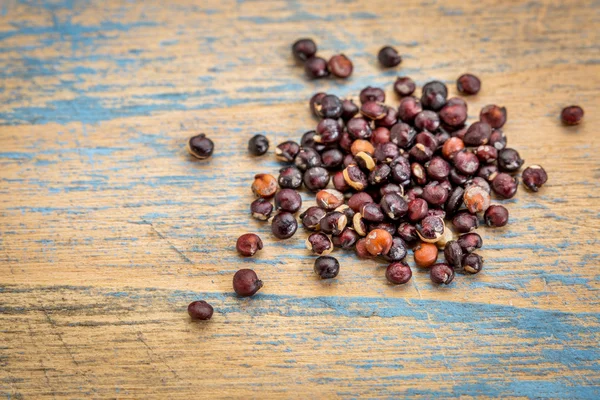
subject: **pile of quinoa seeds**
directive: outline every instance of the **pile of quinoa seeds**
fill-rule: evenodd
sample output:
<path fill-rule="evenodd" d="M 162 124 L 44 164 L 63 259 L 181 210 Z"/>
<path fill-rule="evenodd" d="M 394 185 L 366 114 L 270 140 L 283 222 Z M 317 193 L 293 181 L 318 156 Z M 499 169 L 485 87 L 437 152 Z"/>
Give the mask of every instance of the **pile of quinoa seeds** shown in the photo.
<path fill-rule="evenodd" d="M 417 267 L 428 269 L 431 283 L 448 285 L 454 280 L 455 274 L 472 275 L 482 271 L 484 260 L 477 252 L 483 245 L 482 237 L 476 232 L 482 222 L 491 229 L 509 224 L 509 211 L 502 205 L 494 203 L 494 199 L 509 199 L 515 196 L 519 187 L 517 173 L 527 190 L 537 192 L 547 180 L 547 174 L 540 165 L 527 165 L 516 150 L 507 146 L 507 138 L 502 129 L 508 119 L 505 107 L 490 104 L 479 110 L 477 121 L 467 126 L 468 106 L 464 98 L 479 93 L 481 80 L 472 74 L 463 74 L 455 82 L 461 97 L 448 98 L 448 87 L 441 81 L 427 82 L 416 97 L 416 83 L 409 77 L 398 77 L 393 84 L 395 96 L 389 100 L 381 87 L 366 87 L 361 90 L 356 101 L 321 92 L 314 94 L 307 105 L 319 121 L 314 130 L 309 130 L 296 141 L 286 141 L 275 146 L 275 156 L 282 164 L 278 173 L 265 172 L 255 176 L 251 189 L 256 198 L 249 207 L 252 217 L 270 223 L 272 236 L 284 240 L 292 238 L 302 223 L 307 248 L 315 257 L 314 272 L 321 279 L 334 279 L 340 271 L 340 263 L 331 254 L 335 251 L 353 251 L 359 259 L 378 259 L 388 264 L 385 275 L 389 284 L 406 284 L 413 276 L 405 258 L 411 249 Z M 353 71 L 349 58 L 338 56 L 328 63 L 321 59 L 316 60 L 316 45 L 311 39 L 300 39 L 291 47 L 296 60 L 304 64 L 310 79 L 319 79 L 331 75 L 348 77 Z M 253 296 L 264 284 L 252 269 L 241 269 L 233 276 L 233 290 L 241 297 Z M 189 138 L 188 149 L 193 156 L 204 160 L 213 154 L 214 144 L 205 134 Z M 252 232 L 238 237 L 236 249 L 243 257 L 251 257 L 264 247 L 261 238 Z M 379 50 L 378 59 L 383 68 L 393 68 L 403 61 L 396 50 L 388 46 Z M 193 301 L 187 309 L 193 319 L 211 319 L 213 307 L 204 301 Z M 256 135 L 248 142 L 248 151 L 256 157 L 268 153 L 269 141 L 264 135 Z M 583 108 L 574 105 L 564 108 L 560 116 L 565 125 L 576 125 L 583 119 Z M 299 191 L 303 188 L 316 194 L 314 204 L 303 204 Z M 445 262 L 437 262 L 441 251 Z"/>
<path fill-rule="evenodd" d="M 412 278 L 411 269 L 404 260 L 411 248 L 417 266 L 429 269 L 431 281 L 435 284 L 451 284 L 456 273 L 471 275 L 481 271 L 485 260 L 475 252 L 484 245 L 481 236 L 476 232 L 482 219 L 488 227 L 503 227 L 509 222 L 509 212 L 503 205 L 493 204 L 493 197 L 504 199 L 515 197 L 518 187 L 517 175 L 525 163 L 515 149 L 507 147 L 507 139 L 502 129 L 507 119 L 506 108 L 491 104 L 479 111 L 479 120 L 467 126 L 468 107 L 463 97 L 448 98 L 447 85 L 437 80 L 423 85 L 420 98 L 413 95 L 417 87 L 411 78 L 401 77 L 393 84 L 397 98 L 387 100 L 383 88 L 366 87 L 359 93 L 357 102 L 325 93 L 316 93 L 309 101 L 310 110 L 319 120 L 315 129 L 308 131 L 297 141 L 287 141 L 277 145 L 275 155 L 282 164 L 279 174 L 257 174 L 251 188 L 257 198 L 251 205 L 251 216 L 270 222 L 272 234 L 279 239 L 291 239 L 301 222 L 307 235 L 306 246 L 316 257 L 314 271 L 322 279 L 334 278 L 340 272 L 339 262 L 330 255 L 336 248 L 354 251 L 359 258 L 378 259 L 387 262 L 386 279 L 393 284 L 405 284 Z M 544 168 L 532 164 L 522 172 L 523 183 L 530 191 L 536 191 L 548 180 Z M 457 80 L 458 92 L 465 96 L 477 93 L 481 86 L 480 79 L 466 73 Z M 304 207 L 298 191 L 303 187 L 315 194 L 315 203 Z M 439 252 L 443 252 L 445 262 L 437 263 Z"/>

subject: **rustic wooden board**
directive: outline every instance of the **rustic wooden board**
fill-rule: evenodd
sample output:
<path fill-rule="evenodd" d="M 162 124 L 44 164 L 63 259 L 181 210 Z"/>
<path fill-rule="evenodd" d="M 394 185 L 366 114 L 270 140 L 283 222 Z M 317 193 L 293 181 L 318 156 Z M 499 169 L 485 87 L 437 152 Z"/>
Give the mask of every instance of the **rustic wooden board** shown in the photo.
<path fill-rule="evenodd" d="M 0 3 L 0 319 L 0 393 L 6 398 L 345 398 L 451 397 L 600 398 L 599 228 L 600 124 L 600 7 L 596 1 L 531 2 L 461 1 L 314 1 L 130 2 L 124 1 L 10 0 Z M 315 280 L 302 231 L 289 241 L 272 240 L 268 227 L 249 218 L 250 178 L 257 172 L 276 172 L 278 165 L 271 155 L 256 159 L 246 155 L 248 137 L 264 132 L 273 144 L 298 137 L 316 124 L 306 106 L 315 90 L 353 97 L 366 84 L 385 86 L 392 105 L 397 101 L 390 88 L 396 74 L 409 75 L 421 85 L 434 77 L 447 81 L 454 95 L 454 79 L 469 70 L 483 79 L 483 91 L 468 101 L 474 117 L 484 104 L 497 103 L 508 107 L 507 136 L 528 163 L 543 163 L 551 179 L 537 195 L 521 190 L 508 204 L 513 224 L 500 230 L 483 229 L 485 270 L 476 277 L 458 277 L 450 287 L 432 287 L 425 272 L 414 269 L 414 280 L 403 288 L 386 285 L 382 265 L 339 252 L 342 270 L 335 282 Z M 342 51 L 355 62 L 355 75 L 348 81 L 307 82 L 289 54 L 289 44 L 302 35 L 316 38 L 325 57 Z M 240 267 L 253 267 L 266 283 L 257 297 L 240 300 L 231 294 L 231 276 Z M 202 131 L 214 138 L 218 150 L 210 162 L 194 162 L 185 152 L 186 137 Z M 257 258 L 240 260 L 233 250 L 236 237 L 247 231 L 260 232 L 267 247 Z M 384 43 L 399 47 L 405 59 L 398 70 L 380 71 L 374 54 Z M 184 308 L 195 299 L 208 299 L 216 308 L 214 319 L 204 324 L 190 322 Z M 576 102 L 586 109 L 585 123 L 577 127 L 562 127 L 557 117 L 562 107 Z"/>

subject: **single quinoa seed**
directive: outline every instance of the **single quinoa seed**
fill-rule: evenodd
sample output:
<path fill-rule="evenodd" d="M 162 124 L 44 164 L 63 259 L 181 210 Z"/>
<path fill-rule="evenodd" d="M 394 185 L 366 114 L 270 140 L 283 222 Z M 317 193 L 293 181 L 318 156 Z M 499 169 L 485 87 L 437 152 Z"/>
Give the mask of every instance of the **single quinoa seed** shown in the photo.
<path fill-rule="evenodd" d="M 331 57 L 328 63 L 328 68 L 331 73 L 335 76 L 341 78 L 348 78 L 352 74 L 353 70 L 353 64 L 350 59 L 343 54 L 338 54 L 340 55 L 335 55 Z"/>
<path fill-rule="evenodd" d="M 386 278 L 390 283 L 395 284 L 404 284 L 410 281 L 412 276 L 412 272 L 409 266 L 405 263 L 400 261 L 389 264 L 386 270 Z"/>
<path fill-rule="evenodd" d="M 385 100 L 385 92 L 380 88 L 372 87 L 368 86 L 360 91 L 359 97 L 362 104 L 363 103 L 370 101 L 378 102 L 383 103 Z"/>
<path fill-rule="evenodd" d="M 465 273 L 471 274 L 475 274 L 481 271 L 483 267 L 483 258 L 475 253 L 471 253 L 464 256 L 462 263 L 463 263 L 463 269 Z"/>
<path fill-rule="evenodd" d="M 409 77 L 398 77 L 394 85 L 394 90 L 398 95 L 403 97 L 412 95 L 416 89 L 416 85 L 414 81 Z"/>
<path fill-rule="evenodd" d="M 303 179 L 304 184 L 306 188 L 314 192 L 318 192 L 320 190 L 326 188 L 330 180 L 330 176 L 328 171 L 325 168 L 319 167 L 308 168 L 304 174 Z"/>
<path fill-rule="evenodd" d="M 262 198 L 258 198 L 251 203 L 251 215 L 256 219 L 260 220 L 265 221 L 269 219 L 271 215 L 273 210 L 273 206 L 269 200 Z"/>
<path fill-rule="evenodd" d="M 357 139 L 352 143 L 351 150 L 351 154 L 355 156 L 359 153 L 362 152 L 366 153 L 370 155 L 374 155 L 375 149 L 374 147 L 369 141 L 365 140 Z"/>
<path fill-rule="evenodd" d="M 508 222 L 509 218 L 509 212 L 504 206 L 500 205 L 491 205 L 486 211 L 484 215 L 485 224 L 491 227 L 501 227 L 505 226 Z"/>
<path fill-rule="evenodd" d="M 389 143 L 391 139 L 391 134 L 389 129 L 385 127 L 379 127 L 374 130 L 373 129 L 372 135 L 370 140 L 373 145 L 377 145 Z"/>
<path fill-rule="evenodd" d="M 376 256 L 373 256 L 367 251 L 366 246 L 366 238 L 361 238 L 356 242 L 355 249 L 356 253 L 359 258 L 367 258 L 371 259 L 375 257 Z"/>
<path fill-rule="evenodd" d="M 417 135 L 415 139 L 417 144 L 421 144 L 427 147 L 433 152 L 435 152 L 439 146 L 439 145 L 435 136 L 429 132 L 427 131 L 422 131 Z"/>
<path fill-rule="evenodd" d="M 463 138 L 464 144 L 470 146 L 478 146 L 482 145 L 487 144 L 491 136 L 492 132 L 492 127 L 487 122 L 483 121 L 478 121 L 469 126 Z"/>
<path fill-rule="evenodd" d="M 407 243 L 415 243 L 418 239 L 418 235 L 415 226 L 409 223 L 401 223 L 398 227 L 397 232 L 398 236 L 402 239 Z"/>
<path fill-rule="evenodd" d="M 365 152 L 360 152 L 355 155 L 355 160 L 362 170 L 366 170 L 371 171 L 376 167 L 376 163 L 372 156 L 369 154 Z"/>
<path fill-rule="evenodd" d="M 384 117 L 375 121 L 374 122 L 376 127 L 385 127 L 389 128 L 395 124 L 397 123 L 397 111 L 392 107 L 387 106 L 386 109 L 386 113 Z"/>
<path fill-rule="evenodd" d="M 326 96 L 327 96 L 327 93 L 322 92 L 318 92 L 312 96 L 309 102 L 309 106 L 313 114 L 314 115 L 319 118 L 323 118 L 322 117 L 319 111 L 321 106 L 322 99 Z"/>
<path fill-rule="evenodd" d="M 346 182 L 344 178 L 343 173 L 342 171 L 337 171 L 332 177 L 331 179 L 334 187 L 337 190 L 344 193 L 350 190 L 350 187 Z"/>
<path fill-rule="evenodd" d="M 472 214 L 467 211 L 460 211 L 453 217 L 452 222 L 455 229 L 459 233 L 467 233 L 479 227 L 479 221 L 476 215 Z"/>
<path fill-rule="evenodd" d="M 459 186 L 457 186 L 451 193 L 446 203 L 445 209 L 447 217 L 453 217 L 458 211 L 462 205 L 464 201 L 464 189 Z"/>
<path fill-rule="evenodd" d="M 424 85 L 422 89 L 422 93 L 421 102 L 424 108 L 436 111 L 440 110 L 446 103 L 448 91 L 446 85 L 439 81 L 433 81 Z"/>
<path fill-rule="evenodd" d="M 319 167 L 323 164 L 320 156 L 316 149 L 310 148 L 302 148 L 297 154 L 294 159 L 294 163 L 301 171 L 305 171 L 310 168 L 315 167 Z"/>
<path fill-rule="evenodd" d="M 430 161 L 427 166 L 427 175 L 432 179 L 439 181 L 446 179 L 449 176 L 451 168 L 450 164 L 441 157 L 435 156 Z"/>
<path fill-rule="evenodd" d="M 294 166 L 288 166 L 280 170 L 278 179 L 278 183 L 281 188 L 297 189 L 302 186 L 303 176 L 302 172 L 298 168 Z"/>
<path fill-rule="evenodd" d="M 421 198 L 416 198 L 408 203 L 408 219 L 412 222 L 419 222 L 427 216 L 429 210 L 427 202 Z"/>
<path fill-rule="evenodd" d="M 330 118 L 324 118 L 318 125 L 316 129 L 316 133 L 313 138 L 316 143 L 328 145 L 339 141 L 341 137 L 342 133 L 342 129 L 340 125 L 336 119 Z M 337 110 L 341 114 L 341 103 L 338 98 L 339 108 L 335 109 L 330 109 L 330 112 L 326 115 L 330 115 Z M 323 100 L 324 100 L 328 97 L 326 96 Z"/>
<path fill-rule="evenodd" d="M 324 168 L 330 169 L 334 169 L 338 167 L 343 163 L 343 159 L 344 155 L 339 149 L 334 148 L 326 151 L 322 153 L 322 164 Z"/>
<path fill-rule="evenodd" d="M 258 134 L 249 139 L 248 148 L 250 153 L 255 156 L 259 156 L 263 155 L 268 151 L 269 147 L 269 141 L 264 135 Z"/>
<path fill-rule="evenodd" d="M 252 191 L 257 197 L 268 198 L 273 197 L 277 190 L 277 181 L 272 175 L 266 174 L 257 174 L 251 187 Z"/>
<path fill-rule="evenodd" d="M 311 230 L 320 230 L 320 221 L 326 216 L 326 211 L 319 207 L 313 206 L 305 210 L 300 216 L 303 225 L 306 229 Z"/>
<path fill-rule="evenodd" d="M 344 204 L 345 199 L 343 193 L 334 189 L 326 189 L 319 191 L 316 195 L 316 201 L 318 206 L 326 210 L 330 211 L 335 209 L 339 207 Z"/>
<path fill-rule="evenodd" d="M 479 160 L 476 155 L 466 150 L 463 150 L 455 154 L 453 161 L 454 165 L 458 172 L 465 175 L 472 175 L 478 171 L 480 165 Z"/>
<path fill-rule="evenodd" d="M 333 243 L 326 234 L 320 232 L 316 232 L 311 234 L 306 240 L 306 245 L 307 249 L 317 255 L 326 255 L 330 253 L 333 249 Z"/>
<path fill-rule="evenodd" d="M 263 243 L 259 236 L 253 233 L 248 233 L 240 236 L 237 240 L 236 245 L 236 249 L 240 255 L 247 257 L 252 257 L 255 253 L 263 248 Z"/>
<path fill-rule="evenodd" d="M 408 211 L 408 205 L 402 196 L 396 193 L 390 193 L 383 196 L 380 203 L 381 208 L 385 215 L 392 220 L 398 220 L 405 215 Z"/>
<path fill-rule="evenodd" d="M 320 227 L 321 231 L 327 234 L 331 234 L 338 235 L 344 230 L 348 222 L 348 218 L 344 213 L 337 211 L 333 211 L 326 214 L 320 222 Z"/>
<path fill-rule="evenodd" d="M 459 127 L 463 125 L 467 119 L 467 109 L 464 105 L 458 104 L 452 104 L 448 103 L 439 111 L 439 117 L 443 123 L 447 126 L 452 127 Z"/>
<path fill-rule="evenodd" d="M 381 65 L 386 68 L 391 68 L 396 66 L 400 64 L 402 60 L 401 56 L 398 54 L 397 50 L 389 46 L 384 46 L 386 47 L 381 48 L 378 54 L 378 59 Z"/>
<path fill-rule="evenodd" d="M 322 279 L 330 279 L 334 278 L 338 275 L 340 266 L 338 261 L 336 258 L 329 256 L 320 256 L 315 260 L 314 267 L 314 272 Z"/>
<path fill-rule="evenodd" d="M 368 183 L 375 186 L 380 185 L 388 181 L 388 180 L 391 175 L 391 168 L 386 164 L 379 164 L 371 171 L 368 177 Z"/>
<path fill-rule="evenodd" d="M 507 139 L 502 130 L 500 129 L 494 129 L 490 137 L 489 141 L 489 145 L 493 146 L 497 150 L 501 150 L 505 148 L 507 144 Z"/>
<path fill-rule="evenodd" d="M 461 270 L 462 268 L 463 252 L 462 248 L 457 241 L 451 240 L 446 243 L 444 250 L 444 255 L 446 262 L 456 270 Z"/>
<path fill-rule="evenodd" d="M 584 110 L 580 106 L 575 105 L 564 108 L 561 113 L 561 121 L 566 125 L 575 125 L 579 124 L 582 120 L 584 115 Z"/>
<path fill-rule="evenodd" d="M 541 186 L 543 186 L 547 181 L 547 174 L 545 170 L 539 165 L 532 165 L 523 170 L 522 176 L 523 184 L 529 189 L 535 192 L 537 192 Z"/>
<path fill-rule="evenodd" d="M 361 209 L 360 213 L 363 219 L 370 222 L 382 222 L 385 218 L 382 208 L 379 204 L 373 203 L 365 203 Z"/>
<path fill-rule="evenodd" d="M 428 243 L 434 243 L 438 241 L 442 236 L 444 234 L 445 226 L 443 218 L 436 216 L 428 216 L 421 221 L 416 226 L 418 235 L 421 240 Z"/>
<path fill-rule="evenodd" d="M 214 149 L 214 144 L 205 134 L 201 133 L 199 135 L 191 137 L 188 141 L 187 147 L 190 154 L 196 158 L 201 159 L 206 159 L 212 156 Z"/>
<path fill-rule="evenodd" d="M 332 235 L 332 242 L 335 247 L 346 249 L 350 249 L 354 247 L 356 243 L 360 238 L 360 235 L 356 231 L 349 227 L 347 227 L 338 235 Z"/>
<path fill-rule="evenodd" d="M 392 143 L 386 143 L 380 144 L 375 148 L 375 153 L 374 155 L 377 161 L 381 163 L 389 164 L 400 154 L 400 150 L 396 144 Z"/>
<path fill-rule="evenodd" d="M 493 181 L 498 174 L 499 171 L 497 165 L 493 164 L 488 164 L 490 165 L 484 165 L 480 167 L 477 173 L 477 177 L 479 177 L 484 179 L 488 182 L 489 182 Z M 465 183 L 467 182 L 463 182 L 463 184 Z"/>
<path fill-rule="evenodd" d="M 468 188 L 464 193 L 464 198 L 463 196 L 464 203 L 469 212 L 474 214 L 486 211 L 490 205 L 491 198 L 489 192 L 478 186 L 475 185 Z"/>
<path fill-rule="evenodd" d="M 286 212 L 279 212 L 273 219 L 271 227 L 273 235 L 277 238 L 282 239 L 287 239 L 293 236 L 297 229 L 298 225 L 296 219 L 292 213 Z"/>
<path fill-rule="evenodd" d="M 300 145 L 302 149 L 311 149 L 317 151 L 317 152 L 322 151 L 326 148 L 326 145 L 315 142 L 314 137 L 317 133 L 314 130 L 305 132 L 301 138 Z"/>
<path fill-rule="evenodd" d="M 213 314 L 214 309 L 210 304 L 205 301 L 201 300 L 202 301 L 194 301 L 188 305 L 188 313 L 192 319 L 199 320 L 210 320 Z"/>
<path fill-rule="evenodd" d="M 440 125 L 440 118 L 438 114 L 433 111 L 429 110 L 425 110 L 417 114 L 414 120 L 414 124 L 417 129 L 422 130 L 426 130 L 432 132 L 436 130 Z"/>
<path fill-rule="evenodd" d="M 398 261 L 402 260 L 406 257 L 407 253 L 407 244 L 402 238 L 398 237 L 393 237 L 392 244 L 390 251 L 383 257 L 389 261 Z M 395 228 L 394 224 L 391 226 Z"/>
<path fill-rule="evenodd" d="M 342 102 L 336 95 L 327 94 L 320 98 L 314 105 L 314 111 L 317 116 L 321 118 L 329 118 L 336 119 L 341 117 L 343 109 L 342 108 Z"/>
<path fill-rule="evenodd" d="M 415 162 L 411 164 L 411 175 L 412 173 L 413 182 L 418 185 L 425 185 L 427 182 L 427 176 L 425 168 L 420 164 Z"/>
<path fill-rule="evenodd" d="M 481 110 L 480 115 L 480 121 L 484 122 L 488 124 L 493 128 L 497 129 L 502 127 L 505 123 L 507 118 L 507 112 L 505 107 L 500 107 L 496 105 L 487 105 Z"/>
<path fill-rule="evenodd" d="M 404 97 L 412 95 L 417 87 L 414 81 L 410 78 L 406 76 L 399 77 L 394 84 L 394 91 L 400 96 Z"/>
<path fill-rule="evenodd" d="M 406 123 L 400 122 L 390 128 L 390 141 L 394 144 L 403 149 L 408 149 L 414 144 L 417 133 L 415 129 Z"/>
<path fill-rule="evenodd" d="M 301 197 L 297 191 L 293 189 L 281 189 L 275 196 L 275 209 L 280 210 L 286 211 L 291 213 L 295 213 L 300 210 L 302 205 L 302 201 Z"/>
<path fill-rule="evenodd" d="M 359 192 L 354 194 L 349 198 L 348 202 L 348 206 L 357 213 L 361 210 L 363 205 L 367 203 L 373 203 L 374 199 L 368 193 L 364 192 Z"/>
<path fill-rule="evenodd" d="M 346 99 L 342 100 L 342 120 L 343 118 L 346 122 L 347 121 L 351 119 L 358 114 L 359 111 L 359 107 L 355 104 L 354 103 L 352 99 Z"/>
<path fill-rule="evenodd" d="M 457 89 L 461 94 L 468 95 L 475 95 L 480 91 L 481 87 L 481 82 L 479 78 L 474 75 L 466 73 L 460 76 L 457 81 Z"/>
<path fill-rule="evenodd" d="M 233 278 L 233 288 L 237 295 L 243 297 L 249 297 L 255 294 L 259 290 L 263 287 L 263 283 L 258 277 L 254 270 L 248 269 L 241 269 L 236 272 Z"/>
<path fill-rule="evenodd" d="M 423 189 L 422 198 L 426 200 L 430 205 L 435 206 L 441 206 L 445 203 L 449 196 L 449 192 L 443 183 L 435 181 L 427 184 Z"/>
<path fill-rule="evenodd" d="M 498 155 L 498 150 L 491 145 L 481 145 L 475 150 L 475 154 L 478 158 L 482 164 L 487 164 L 496 162 Z"/>
<path fill-rule="evenodd" d="M 410 164 L 407 158 L 403 156 L 399 156 L 390 163 L 390 167 L 392 171 L 392 179 L 394 183 L 405 186 L 409 184 L 411 175 Z"/>
<path fill-rule="evenodd" d="M 506 148 L 499 151 L 498 154 L 498 165 L 501 170 L 509 172 L 514 172 L 519 170 L 524 163 L 524 160 L 522 159 L 517 151 L 511 148 Z"/>
<path fill-rule="evenodd" d="M 366 237 L 365 246 L 367 251 L 373 256 L 382 255 L 386 255 L 390 250 L 393 243 L 393 239 L 389 232 L 382 229 L 373 229 Z"/>
<path fill-rule="evenodd" d="M 513 197 L 516 193 L 518 188 L 516 179 L 506 173 L 498 173 L 495 177 L 492 182 L 492 190 L 498 195 L 504 198 L 508 199 Z"/>
<path fill-rule="evenodd" d="M 347 122 L 346 127 L 349 134 L 353 139 L 361 139 L 363 140 L 368 139 L 372 136 L 372 132 L 371 127 L 368 121 L 363 118 L 353 118 Z"/>
<path fill-rule="evenodd" d="M 448 160 L 452 160 L 456 154 L 465 148 L 465 145 L 462 139 L 456 137 L 452 137 L 446 141 L 443 145 L 442 150 L 442 155 Z"/>
<path fill-rule="evenodd" d="M 360 213 L 357 213 L 353 216 L 352 221 L 352 226 L 355 231 L 360 235 L 358 236 L 366 236 L 367 232 L 365 221 Z"/>
<path fill-rule="evenodd" d="M 356 190 L 360 191 L 365 189 L 368 184 L 367 177 L 357 165 L 354 164 L 349 166 L 343 170 L 343 175 L 346 182 L 349 186 Z"/>
<path fill-rule="evenodd" d="M 480 235 L 473 232 L 462 235 L 457 239 L 457 243 L 459 244 L 462 249 L 464 254 L 470 253 L 477 249 L 481 248 L 483 243 Z"/>
<path fill-rule="evenodd" d="M 474 177 L 466 182 L 464 185 L 464 189 L 467 190 L 471 188 L 472 187 L 478 187 L 483 190 L 489 194 L 491 194 L 491 188 L 487 180 L 482 177 Z"/>
<path fill-rule="evenodd" d="M 275 149 L 275 155 L 278 160 L 284 162 L 293 162 L 296 156 L 300 150 L 300 146 L 295 142 L 291 141 L 287 141 L 278 145 Z"/>
<path fill-rule="evenodd" d="M 430 148 L 418 142 L 409 152 L 410 158 L 415 161 L 421 163 L 425 163 L 432 158 L 433 152 Z"/>
<path fill-rule="evenodd" d="M 413 251 L 414 255 L 414 259 L 417 266 L 425 268 L 429 267 L 435 263 L 437 259 L 438 255 L 438 249 L 436 245 L 431 243 L 423 242 L 416 246 Z"/>
<path fill-rule="evenodd" d="M 309 79 L 319 79 L 327 77 L 329 74 L 328 65 L 326 60 L 320 57 L 314 56 L 305 61 L 305 73 Z"/>
<path fill-rule="evenodd" d="M 315 55 L 317 51 L 317 47 L 315 43 L 312 39 L 304 38 L 296 41 L 292 46 L 292 52 L 295 58 L 300 62 L 304 62 Z"/>
<path fill-rule="evenodd" d="M 430 270 L 430 277 L 431 281 L 437 284 L 443 284 L 447 285 L 451 283 L 454 278 L 454 269 L 447 264 L 443 263 L 439 263 L 432 266 Z"/>
<path fill-rule="evenodd" d="M 369 119 L 373 120 L 377 120 L 385 118 L 387 114 L 388 108 L 383 103 L 372 101 L 367 101 L 361 105 L 360 112 L 363 116 Z"/>
<path fill-rule="evenodd" d="M 420 100 L 412 96 L 409 96 L 402 99 L 398 107 L 398 116 L 403 122 L 408 123 L 412 123 L 417 115 L 424 110 Z"/>

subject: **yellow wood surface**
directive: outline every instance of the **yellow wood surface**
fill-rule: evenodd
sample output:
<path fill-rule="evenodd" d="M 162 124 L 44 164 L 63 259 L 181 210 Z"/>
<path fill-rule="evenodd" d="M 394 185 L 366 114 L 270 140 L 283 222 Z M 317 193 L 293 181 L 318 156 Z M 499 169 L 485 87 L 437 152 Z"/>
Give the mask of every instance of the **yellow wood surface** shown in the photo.
<path fill-rule="evenodd" d="M 599 206 L 600 8 L 596 1 L 240 1 L 22 1 L 0 1 L 0 393 L 7 399 L 74 398 L 340 398 L 459 397 L 600 398 Z M 390 105 L 398 104 L 391 88 L 396 75 L 410 75 L 420 85 L 439 78 L 456 94 L 455 79 L 466 71 L 482 78 L 482 93 L 467 99 L 472 121 L 482 106 L 496 102 L 509 110 L 504 132 L 528 164 L 541 163 L 549 174 L 548 184 L 536 195 L 521 189 L 508 204 L 512 223 L 503 229 L 483 229 L 485 270 L 476 276 L 458 276 L 450 287 L 433 287 L 426 273 L 413 267 L 413 280 L 401 288 L 386 284 L 383 264 L 338 251 L 342 272 L 332 283 L 316 280 L 302 229 L 287 242 L 272 239 L 269 226 L 249 218 L 250 180 L 258 172 L 276 173 L 279 167 L 271 152 L 277 142 L 297 139 L 317 124 L 308 110 L 308 98 L 318 90 L 354 98 L 365 85 L 385 87 Z M 292 41 L 313 36 L 325 58 L 342 51 L 354 61 L 355 73 L 348 81 L 307 81 L 289 53 Z M 231 293 L 231 275 L 240 267 L 254 268 L 266 285 L 255 298 L 239 299 Z M 217 143 L 214 157 L 208 162 L 193 161 L 184 150 L 187 137 L 205 131 Z M 266 248 L 253 259 L 239 259 L 234 250 L 236 237 L 250 230 L 261 234 Z M 385 43 L 397 47 L 405 59 L 398 69 L 383 71 L 377 65 L 376 52 Z M 206 298 L 216 309 L 210 323 L 189 322 L 187 303 Z M 586 111 L 584 124 L 564 128 L 558 118 L 562 106 L 579 103 Z M 255 133 L 266 133 L 272 145 L 269 155 L 255 159 L 246 153 L 247 140 Z M 305 206 L 313 196 L 304 192 Z"/>

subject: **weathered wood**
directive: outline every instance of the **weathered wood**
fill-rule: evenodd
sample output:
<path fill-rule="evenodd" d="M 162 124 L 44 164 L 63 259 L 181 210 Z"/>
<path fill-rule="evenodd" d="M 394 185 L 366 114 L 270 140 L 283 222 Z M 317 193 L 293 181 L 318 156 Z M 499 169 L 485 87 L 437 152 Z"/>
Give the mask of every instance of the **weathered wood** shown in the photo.
<path fill-rule="evenodd" d="M 329 1 L 123 2 L 22 1 L 0 3 L 0 311 L 0 393 L 7 398 L 299 398 L 496 397 L 596 398 L 600 396 L 599 208 L 600 146 L 597 132 L 600 88 L 599 47 L 600 7 L 592 1 L 547 2 L 333 2 Z M 434 77 L 447 82 L 454 96 L 456 77 L 469 70 L 483 78 L 483 92 L 467 100 L 474 120 L 480 107 L 493 102 L 508 107 L 505 133 L 527 162 L 543 164 L 551 179 L 537 195 L 520 188 L 517 198 L 507 201 L 512 224 L 502 229 L 479 229 L 484 239 L 485 271 L 474 277 L 459 276 L 450 287 L 432 287 L 425 272 L 415 268 L 413 280 L 403 288 L 386 285 L 382 265 L 337 252 L 343 269 L 335 282 L 316 281 L 302 231 L 286 242 L 271 239 L 268 225 L 249 219 L 250 181 L 255 172 L 275 173 L 280 166 L 271 155 L 254 159 L 247 154 L 247 141 L 254 133 L 265 133 L 274 145 L 286 139 L 296 140 L 316 123 L 307 110 L 308 98 L 318 90 L 354 97 L 366 84 L 385 86 L 390 104 L 398 102 L 391 89 L 396 75 L 410 75 L 421 85 Z M 289 45 L 300 36 L 314 36 L 324 57 L 342 51 L 355 62 L 355 75 L 348 81 L 307 82 L 289 54 Z M 254 268 L 266 284 L 257 297 L 241 300 L 231 295 L 231 275 L 242 266 Z M 217 150 L 209 162 L 194 161 L 185 153 L 185 138 L 202 130 L 215 139 Z M 235 239 L 247 230 L 261 233 L 266 248 L 254 259 L 239 259 L 234 250 Z M 215 317 L 207 324 L 191 323 L 184 309 L 190 301 L 203 298 L 215 305 Z M 405 57 L 400 69 L 382 71 L 377 65 L 375 54 L 382 44 L 394 44 Z M 564 128 L 558 118 L 561 107 L 577 102 L 587 111 L 583 125 Z"/>

